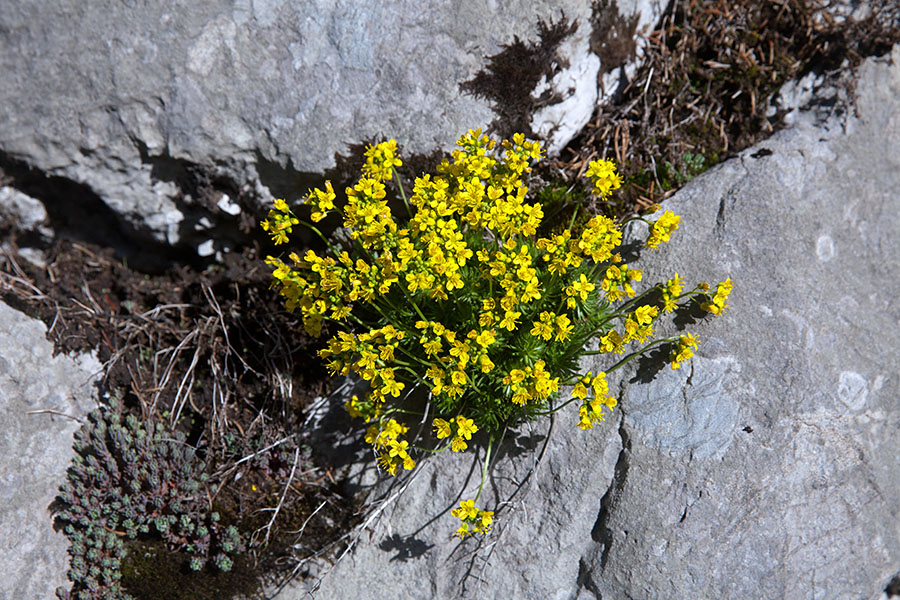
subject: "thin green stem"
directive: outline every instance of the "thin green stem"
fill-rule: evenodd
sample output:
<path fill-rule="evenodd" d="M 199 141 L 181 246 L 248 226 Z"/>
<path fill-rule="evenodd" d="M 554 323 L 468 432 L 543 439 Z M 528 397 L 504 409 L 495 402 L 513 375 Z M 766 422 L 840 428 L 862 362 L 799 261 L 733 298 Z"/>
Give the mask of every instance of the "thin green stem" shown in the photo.
<path fill-rule="evenodd" d="M 557 412 L 566 406 L 579 399 L 573 397 L 568 400 L 560 405 L 550 409 L 546 411 L 542 411 L 531 413 L 537 415 L 548 415 L 553 414 Z"/>
<path fill-rule="evenodd" d="M 396 169 L 391 169 L 396 176 L 397 182 L 397 186 L 400 192 L 400 194 L 410 219 L 413 215 L 412 210 L 410 205 L 407 199 L 400 177 L 399 173 L 397 173 Z"/>
<path fill-rule="evenodd" d="M 326 245 L 331 252 L 337 256 L 339 255 L 339 252 L 321 232 L 317 227 L 310 223 L 302 220 L 298 219 L 299 223 L 314 232 Z"/>
<path fill-rule="evenodd" d="M 450 442 L 442 447 L 435 449 L 431 449 L 423 447 L 417 446 L 412 446 L 414 449 L 425 452 L 433 454 L 437 454 L 445 451 L 452 446 Z"/>
<path fill-rule="evenodd" d="M 677 340 L 677 338 L 665 338 L 656 340 L 631 353 L 618 362 L 605 372 L 610 373 L 620 368 L 638 356 L 639 356 L 651 348 L 658 345 L 666 343 L 671 343 Z M 587 354 L 593 354 L 599 352 L 588 352 Z"/>
<path fill-rule="evenodd" d="M 573 212 L 573 214 L 570 220 L 568 228 L 570 230 L 573 228 L 575 221 L 581 209 L 581 205 L 578 205 Z"/>
<path fill-rule="evenodd" d="M 489 440 L 485 455 L 482 472 L 481 480 L 478 491 L 474 499 L 475 502 L 477 502 L 483 490 L 486 479 L 491 456 L 492 446 L 493 448 L 494 439 L 493 434 L 489 438 Z"/>

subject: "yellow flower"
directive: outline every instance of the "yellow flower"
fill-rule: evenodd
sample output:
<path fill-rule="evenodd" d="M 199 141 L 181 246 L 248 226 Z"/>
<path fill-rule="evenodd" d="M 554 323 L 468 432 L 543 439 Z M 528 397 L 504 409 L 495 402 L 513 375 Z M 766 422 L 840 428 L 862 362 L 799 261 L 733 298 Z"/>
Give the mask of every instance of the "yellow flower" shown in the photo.
<path fill-rule="evenodd" d="M 634 313 L 634 320 L 640 325 L 645 325 L 650 324 L 657 315 L 659 311 L 658 307 L 649 305 L 643 305 L 636 309 Z"/>
<path fill-rule="evenodd" d="M 309 200 L 314 206 L 311 216 L 311 221 L 316 222 L 321 221 L 329 211 L 335 208 L 333 202 L 336 197 L 330 181 L 325 181 L 325 190 L 313 189 L 309 190 L 308 195 Z"/>
<path fill-rule="evenodd" d="M 478 427 L 474 424 L 474 420 L 466 418 L 460 415 L 456 417 L 456 420 L 458 428 L 458 435 L 465 438 L 466 440 L 470 440 L 473 434 L 478 431 Z"/>
<path fill-rule="evenodd" d="M 571 324 L 569 317 L 566 315 L 561 315 L 556 317 L 556 323 L 557 329 L 555 339 L 558 341 L 566 341 L 574 328 Z"/>
<path fill-rule="evenodd" d="M 587 280 L 585 275 L 581 274 L 578 280 L 575 281 L 565 289 L 566 296 L 578 296 L 582 301 L 586 301 L 589 293 L 595 289 L 595 284 Z"/>
<path fill-rule="evenodd" d="M 676 301 L 678 300 L 683 289 L 682 284 L 682 279 L 676 271 L 673 278 L 668 280 L 666 283 L 662 293 L 664 306 L 663 308 L 667 312 L 673 312 L 677 306 Z"/>
<path fill-rule="evenodd" d="M 517 311 L 506 311 L 503 319 L 499 324 L 499 326 L 508 330 L 509 331 L 513 331 L 516 327 L 516 320 L 520 317 L 522 313 Z"/>
<path fill-rule="evenodd" d="M 542 321 L 533 321 L 533 327 L 530 333 L 535 337 L 540 337 L 548 341 L 550 340 L 553 334 L 553 329 L 551 325 Z M 544 314 L 549 314 L 545 312 Z"/>
<path fill-rule="evenodd" d="M 496 341 L 496 333 L 492 330 L 485 330 L 476 336 L 475 340 L 482 348 L 486 348 L 492 344 Z"/>
<path fill-rule="evenodd" d="M 587 396 L 587 389 L 585 385 L 582 381 L 578 381 L 574 387 L 572 394 L 573 397 L 581 399 L 585 399 Z"/>
<path fill-rule="evenodd" d="M 460 502 L 460 507 L 451 511 L 452 516 L 456 517 L 464 521 L 467 520 L 476 518 L 478 514 L 478 510 L 474 505 L 474 500 L 464 500 Z"/>
<path fill-rule="evenodd" d="M 362 169 L 363 173 L 367 176 L 379 181 L 391 180 L 394 167 L 402 166 L 402 161 L 396 157 L 397 147 L 397 142 L 393 139 L 373 146 L 369 146 L 365 153 L 366 162 Z"/>
<path fill-rule="evenodd" d="M 617 173 L 615 163 L 611 160 L 597 160 L 590 163 L 585 175 L 594 183 L 593 193 L 602 199 L 607 200 L 611 194 L 612 190 L 620 188 L 622 181 L 621 176 Z"/>
<path fill-rule="evenodd" d="M 461 437 L 457 436 L 452 439 L 451 445 L 451 450 L 454 452 L 461 452 L 467 449 L 467 442 Z"/>
<path fill-rule="evenodd" d="M 438 439 L 443 439 L 448 437 L 451 435 L 451 431 L 450 424 L 446 420 L 438 418 L 433 419 L 433 425 L 436 431 L 436 435 Z"/>
<path fill-rule="evenodd" d="M 389 394 L 394 397 L 398 397 L 400 392 L 405 386 L 405 384 L 398 382 L 394 380 L 390 380 L 385 382 L 383 387 L 381 391 L 386 394 Z"/>
<path fill-rule="evenodd" d="M 477 520 L 479 521 L 476 525 L 475 531 L 480 532 L 489 529 L 493 521 L 494 511 L 479 511 L 477 516 Z"/>
<path fill-rule="evenodd" d="M 699 342 L 692 334 L 680 335 L 678 342 L 674 346 L 670 354 L 669 361 L 670 359 L 672 370 L 680 369 L 681 363 L 689 359 L 693 356 L 693 349 L 696 349 Z"/>
<path fill-rule="evenodd" d="M 716 294 L 712 300 L 701 304 L 701 308 L 715 315 L 720 315 L 723 311 L 727 309 L 727 299 L 730 294 L 733 287 L 733 284 L 729 277 L 726 280 L 718 284 Z"/>
<path fill-rule="evenodd" d="M 657 248 L 661 242 L 669 242 L 671 233 L 678 228 L 680 217 L 676 215 L 670 210 L 666 210 L 663 214 L 657 221 L 650 225 L 649 236 L 644 246 L 651 248 Z"/>

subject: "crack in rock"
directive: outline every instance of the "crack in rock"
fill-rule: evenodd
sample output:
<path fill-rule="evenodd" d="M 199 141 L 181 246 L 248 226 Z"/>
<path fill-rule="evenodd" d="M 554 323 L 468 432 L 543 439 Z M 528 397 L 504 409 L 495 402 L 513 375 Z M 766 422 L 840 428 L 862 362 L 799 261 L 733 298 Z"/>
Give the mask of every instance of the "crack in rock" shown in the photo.
<path fill-rule="evenodd" d="M 607 491 L 601 500 L 601 507 L 596 521 L 591 533 L 592 539 L 602 546 L 600 566 L 601 570 L 606 566 L 613 543 L 614 534 L 609 527 L 609 521 L 612 510 L 615 506 L 624 488 L 629 468 L 629 461 L 631 449 L 631 440 L 625 429 L 624 418 L 620 422 L 618 431 L 622 441 L 622 447 L 615 466 L 613 479 Z"/>

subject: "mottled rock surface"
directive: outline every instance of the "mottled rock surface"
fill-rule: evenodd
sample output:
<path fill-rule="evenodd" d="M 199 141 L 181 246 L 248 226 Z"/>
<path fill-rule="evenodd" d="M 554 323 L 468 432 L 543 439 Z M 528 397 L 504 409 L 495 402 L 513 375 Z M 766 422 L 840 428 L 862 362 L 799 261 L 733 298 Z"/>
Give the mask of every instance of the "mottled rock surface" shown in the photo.
<path fill-rule="evenodd" d="M 622 373 L 618 418 L 588 433 L 575 428 L 573 411 L 559 415 L 539 464 L 529 479 L 525 477 L 541 449 L 548 424 L 538 424 L 501 450 L 508 454 L 489 483 L 483 505 L 500 506 L 495 534 L 482 540 L 453 541 L 450 509 L 477 489 L 479 465 L 459 456 L 424 463 L 405 491 L 371 521 L 357 548 L 317 579 L 282 591 L 279 600 L 299 599 L 311 585 L 318 600 L 359 596 L 402 598 L 879 598 L 900 568 L 900 463 L 896 444 L 900 426 L 900 260 L 900 194 L 900 50 L 889 57 L 865 62 L 859 73 L 857 114 L 823 123 L 800 115 L 793 126 L 696 179 L 666 203 L 683 218 L 671 244 L 646 260 L 644 281 L 666 280 L 677 270 L 689 282 L 730 278 L 736 283 L 727 315 L 687 326 L 702 339 L 696 358 L 676 372 L 665 366 L 651 379 L 649 362 Z"/>
<path fill-rule="evenodd" d="M 538 21 L 559 21 L 562 14 L 581 25 L 575 40 L 567 44 L 559 61 L 571 64 L 552 86 L 559 94 L 534 127 L 555 139 L 551 145 L 558 149 L 587 122 L 596 101 L 599 60 L 589 49 L 591 6 L 590 0 L 477 0 L 325 1 L 305 2 L 230 0 L 186 4 L 65 0 L 58 2 L 7 3 L 0 15 L 0 163 L 14 159 L 47 175 L 84 185 L 74 196 L 96 197 L 125 223 L 163 243 L 190 240 L 200 216 L 230 218 L 214 207 L 221 194 L 270 201 L 270 186 L 333 166 L 335 154 L 373 137 L 394 136 L 411 154 L 447 149 L 470 127 L 486 127 L 497 117 L 487 101 L 462 92 L 459 86 L 487 66 L 487 59 L 517 38 L 535 41 Z M 621 0 L 619 10 L 624 14 L 639 12 L 644 25 L 656 21 L 665 6 L 662 0 Z M 297 182 L 293 193 L 300 195 L 307 190 Z"/>
<path fill-rule="evenodd" d="M 47 327 L 0 302 L 0 423 L 4 424 L 0 438 L 0 571 L 4 574 L 0 584 L 0 599 L 43 600 L 54 597 L 57 586 L 69 587 L 66 579 L 68 542 L 61 532 L 54 531 L 50 509 L 73 455 L 73 435 L 80 425 L 75 419 L 81 419 L 96 406 L 92 400 L 93 380 L 100 372 L 102 366 L 91 356 L 53 356 L 53 344 L 45 339 Z"/>

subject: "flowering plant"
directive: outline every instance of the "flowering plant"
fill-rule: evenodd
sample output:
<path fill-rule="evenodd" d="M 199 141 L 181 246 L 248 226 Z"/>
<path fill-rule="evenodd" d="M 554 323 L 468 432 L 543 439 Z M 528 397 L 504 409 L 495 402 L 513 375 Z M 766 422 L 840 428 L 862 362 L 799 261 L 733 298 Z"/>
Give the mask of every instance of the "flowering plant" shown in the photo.
<path fill-rule="evenodd" d="M 528 189 L 522 179 L 541 156 L 541 146 L 519 134 L 499 143 L 475 129 L 459 139 L 457 149 L 437 166 L 437 174 L 417 177 L 408 200 L 399 180 L 396 185 L 409 217 L 398 221 L 388 205 L 386 188 L 401 163 L 394 140 L 368 147 L 360 181 L 346 190 L 347 203 L 339 208 L 330 182 L 308 193 L 311 222 L 302 223 L 322 237 L 329 249 L 327 255 L 290 253 L 287 261 L 269 256 L 275 282 L 288 310 L 300 309 L 305 330 L 318 337 L 326 319 L 342 327 L 319 353 L 333 374 L 355 373 L 370 385 L 365 397 L 353 397 L 345 404 L 349 414 L 370 423 L 365 439 L 375 450 L 379 466 L 391 475 L 414 468 L 416 452 L 465 451 L 476 432 L 487 432 L 486 474 L 492 447 L 503 428 L 577 403 L 580 428 L 589 430 L 617 405 L 609 391 L 606 376 L 653 346 L 668 344 L 672 369 L 691 357 L 698 342 L 691 334 L 654 340 L 654 325 L 661 315 L 693 301 L 713 315 L 725 310 L 731 280 L 720 283 L 712 297 L 703 283 L 686 292 L 679 274 L 638 294 L 632 284 L 642 280 L 642 272 L 625 264 L 619 252 L 623 224 L 601 215 L 592 216 L 578 231 L 573 231 L 577 210 L 568 227 L 544 232 L 542 205 L 528 202 Z M 284 200 L 277 200 L 262 227 L 280 245 L 301 221 Z M 606 200 L 622 183 L 613 161 L 596 160 L 586 170 L 596 196 Z M 460 537 L 488 530 L 494 513 L 475 508 L 478 495 L 452 512 L 460 521 Z M 410 446 L 403 415 L 431 418 L 437 447 Z M 667 210 L 655 221 L 634 217 L 650 226 L 645 247 L 656 248 L 678 228 L 679 217 Z M 314 224 L 335 210 L 341 214 L 348 238 L 341 244 L 325 239 Z M 581 372 L 579 359 L 590 354 L 608 354 L 614 359 L 605 372 Z M 411 406 L 405 399 L 416 386 L 428 390 L 425 406 Z M 554 404 L 564 387 L 570 400 Z"/>

